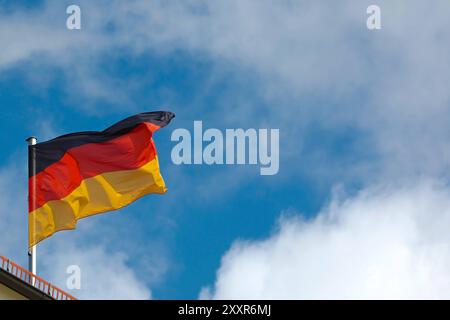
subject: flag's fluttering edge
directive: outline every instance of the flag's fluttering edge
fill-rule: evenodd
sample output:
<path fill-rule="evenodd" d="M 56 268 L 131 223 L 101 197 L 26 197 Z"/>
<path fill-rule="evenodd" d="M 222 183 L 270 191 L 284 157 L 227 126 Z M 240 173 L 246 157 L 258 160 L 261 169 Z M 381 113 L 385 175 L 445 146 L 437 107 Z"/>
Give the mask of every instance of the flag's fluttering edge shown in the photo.
<path fill-rule="evenodd" d="M 159 169 L 157 153 L 152 137 L 154 132 L 168 124 L 175 115 L 170 112 L 150 112 L 139 114 L 121 121 L 101 132 L 83 132 L 64 135 L 49 141 L 30 146 L 29 209 L 29 247 L 34 245 L 58 231 L 76 228 L 77 220 L 92 215 L 121 208 L 143 196 L 152 193 L 163 194 L 167 190 Z"/>

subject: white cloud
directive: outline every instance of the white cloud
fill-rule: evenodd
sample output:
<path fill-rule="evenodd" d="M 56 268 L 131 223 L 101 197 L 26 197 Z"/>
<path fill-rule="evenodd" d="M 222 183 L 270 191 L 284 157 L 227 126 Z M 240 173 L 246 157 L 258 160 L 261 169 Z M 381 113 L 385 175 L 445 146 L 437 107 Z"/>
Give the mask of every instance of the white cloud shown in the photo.
<path fill-rule="evenodd" d="M 6 49 L 0 51 L 0 70 L 26 63 L 30 74 L 48 74 L 45 65 L 64 70 L 68 97 L 80 102 L 74 104 L 93 113 L 110 112 L 92 107 L 98 100 L 125 110 L 134 107 L 132 96 L 142 79 L 127 78 L 125 81 L 110 76 L 102 65 L 104 53 L 111 56 L 124 50 L 130 59 L 149 52 L 163 55 L 190 52 L 194 56 L 206 56 L 219 66 L 224 63 L 243 73 L 253 73 L 256 90 L 252 95 L 268 102 L 265 109 L 253 101 L 238 103 L 233 112 L 228 112 L 230 97 L 222 96 L 214 111 L 228 125 L 251 119 L 254 127 L 270 119 L 282 129 L 282 135 L 296 138 L 284 139 L 285 169 L 303 172 L 301 168 L 308 167 L 307 172 L 325 177 L 344 170 L 351 177 L 355 163 L 326 162 L 327 155 L 322 149 L 318 158 L 302 151 L 305 134 L 311 124 L 330 130 L 338 128 L 356 128 L 367 138 L 359 147 L 362 151 L 370 149 L 377 160 L 373 165 L 357 163 L 361 177 L 373 179 L 373 172 L 378 169 L 377 175 L 440 174 L 449 167 L 450 133 L 446 121 L 450 113 L 450 94 L 444 84 L 450 82 L 448 1 L 436 1 L 432 7 L 422 1 L 381 1 L 383 30 L 371 32 L 366 29 L 366 9 L 370 1 L 340 1 L 332 4 L 317 1 L 81 1 L 83 30 L 71 32 L 65 29 L 64 20 L 66 16 L 63 2 L 47 1 L 43 7 L 25 13 L 16 12 L 0 19 L 0 41 Z M 298 167 L 300 157 L 303 164 L 314 164 L 314 170 L 309 165 Z M 38 84 L 42 77 L 29 76 Z M 207 88 L 197 95 L 208 95 Z M 290 156 L 288 150 L 299 150 Z M 220 66 L 212 72 L 220 73 Z"/>
<path fill-rule="evenodd" d="M 97 246 L 92 246 L 75 248 L 67 244 L 58 245 L 55 251 L 45 253 L 45 257 L 41 264 L 48 275 L 48 280 L 58 285 L 64 290 L 70 293 L 79 299 L 93 299 L 97 300 L 108 299 L 120 299 L 143 300 L 151 299 L 151 293 L 144 280 L 148 276 L 144 274 L 141 278 L 127 264 L 128 258 L 124 253 L 108 252 L 103 247 Z M 69 276 L 66 272 L 69 265 L 75 265 L 79 267 L 81 271 L 81 286 L 80 290 L 75 289 L 71 290 L 67 288 L 66 283 Z"/>
<path fill-rule="evenodd" d="M 450 222 L 450 189 L 444 185 L 428 181 L 409 188 L 379 188 L 367 190 L 353 197 L 340 201 L 338 196 L 312 220 L 306 221 L 292 217 L 282 218 L 278 230 L 265 241 L 237 241 L 224 256 L 213 288 L 203 288 L 200 298 L 229 299 L 419 299 L 450 299 L 450 236 L 448 229 Z"/>

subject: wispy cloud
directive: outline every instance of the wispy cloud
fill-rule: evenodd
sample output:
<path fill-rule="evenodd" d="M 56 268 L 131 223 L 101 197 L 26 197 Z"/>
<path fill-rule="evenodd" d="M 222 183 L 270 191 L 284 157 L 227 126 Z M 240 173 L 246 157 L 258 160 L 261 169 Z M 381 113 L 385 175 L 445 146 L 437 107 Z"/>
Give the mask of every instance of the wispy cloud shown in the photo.
<path fill-rule="evenodd" d="M 41 266 L 45 269 L 50 281 L 59 285 L 65 290 L 71 293 L 79 299 L 92 299 L 96 300 L 107 299 L 120 299 L 143 300 L 151 299 L 151 291 L 146 285 L 145 279 L 146 275 L 140 278 L 138 274 L 126 263 L 129 258 L 126 254 L 121 252 L 107 251 L 105 247 L 90 245 L 85 247 L 81 246 L 77 248 L 65 243 L 56 247 L 56 251 L 46 254 L 47 258 L 42 261 Z M 67 288 L 66 283 L 69 276 L 66 269 L 72 265 L 79 267 L 81 272 L 81 288 L 71 290 Z"/>
<path fill-rule="evenodd" d="M 448 166 L 448 142 L 450 135 L 444 120 L 449 112 L 450 93 L 441 85 L 449 82 L 450 66 L 447 57 L 450 50 L 448 39 L 449 21 L 445 13 L 449 6 L 447 1 L 438 1 L 431 7 L 420 1 L 410 1 L 406 6 L 399 2 L 381 1 L 384 29 L 371 33 L 365 27 L 365 9 L 370 2 L 343 1 L 332 5 L 318 2 L 266 1 L 156 1 L 102 2 L 80 1 L 85 26 L 78 32 L 70 32 L 64 28 L 64 7 L 62 3 L 49 0 L 42 9 L 10 14 L 1 22 L 4 26 L 0 39 L 6 49 L 0 53 L 0 68 L 6 68 L 25 62 L 36 65 L 35 59 L 39 59 L 39 66 L 48 65 L 61 68 L 65 74 L 68 97 L 83 102 L 76 105 L 92 112 L 103 112 L 91 106 L 94 101 L 104 101 L 121 109 L 134 107 L 131 95 L 139 85 L 139 79 L 111 77 L 101 63 L 103 56 L 121 52 L 131 60 L 149 53 L 172 55 L 179 51 L 207 57 L 218 65 L 225 62 L 244 73 L 254 73 L 255 79 L 241 90 L 259 87 L 253 92 L 254 100 L 239 101 L 235 111 L 251 119 L 253 127 L 264 123 L 270 118 L 287 132 L 284 149 L 299 151 L 288 158 L 290 168 L 295 171 L 298 158 L 315 162 L 302 147 L 310 125 L 326 129 L 353 128 L 370 137 L 361 148 L 372 149 L 377 161 L 374 167 L 365 168 L 365 175 L 372 179 L 371 173 L 374 169 L 383 171 L 386 175 L 419 173 L 436 174 Z M 215 113 L 224 121 L 236 123 L 237 119 L 226 116 L 227 112 L 218 105 Z M 326 169 L 331 163 L 322 163 L 325 177 L 337 168 Z M 423 15 L 431 16 L 434 23 L 421 23 Z M 226 94 L 220 101 L 233 101 Z M 409 141 L 415 141 L 415 148 L 408 148 Z M 215 74 L 224 69 L 216 68 Z"/>

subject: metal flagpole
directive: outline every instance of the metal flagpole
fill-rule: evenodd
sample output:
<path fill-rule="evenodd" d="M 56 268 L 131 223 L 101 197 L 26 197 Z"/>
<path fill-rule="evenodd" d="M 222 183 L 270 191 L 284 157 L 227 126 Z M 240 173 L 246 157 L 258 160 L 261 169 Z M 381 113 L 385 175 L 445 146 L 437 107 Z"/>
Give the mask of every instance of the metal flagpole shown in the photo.
<path fill-rule="evenodd" d="M 27 140 L 29 148 L 28 149 L 29 169 L 30 177 L 34 175 L 36 171 L 36 161 L 34 149 L 29 146 L 34 146 L 37 142 L 36 137 L 29 137 Z M 28 253 L 28 269 L 32 274 L 36 275 L 36 245 L 29 248 Z M 31 193 L 35 194 L 36 190 L 36 186 L 35 183 L 30 187 L 28 196 L 29 198 Z M 31 282 L 34 286 L 35 279 L 33 278 Z M 30 205 L 33 206 L 35 205 Z M 29 234 L 30 236 L 30 231 Z"/>

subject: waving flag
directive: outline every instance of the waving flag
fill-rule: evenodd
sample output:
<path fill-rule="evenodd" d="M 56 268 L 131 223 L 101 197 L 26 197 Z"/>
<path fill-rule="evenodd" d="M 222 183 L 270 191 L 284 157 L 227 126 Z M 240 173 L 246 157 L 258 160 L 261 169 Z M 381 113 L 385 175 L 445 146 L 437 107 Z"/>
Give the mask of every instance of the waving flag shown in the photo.
<path fill-rule="evenodd" d="M 121 121 L 101 132 L 83 132 L 64 135 L 49 141 L 30 146 L 29 209 L 29 246 L 31 247 L 58 231 L 74 229 L 79 219 L 96 214 L 121 208 L 145 195 L 153 193 L 162 194 L 167 191 L 164 181 L 160 173 L 156 149 L 152 137 L 154 132 L 168 124 L 175 115 L 170 112 L 149 112 L 139 114 Z"/>

